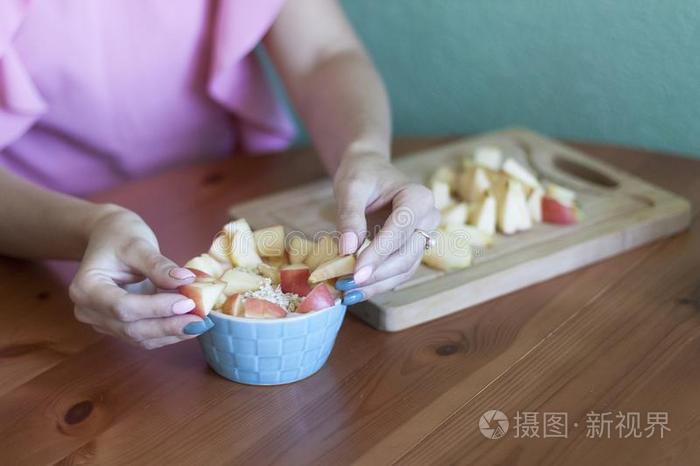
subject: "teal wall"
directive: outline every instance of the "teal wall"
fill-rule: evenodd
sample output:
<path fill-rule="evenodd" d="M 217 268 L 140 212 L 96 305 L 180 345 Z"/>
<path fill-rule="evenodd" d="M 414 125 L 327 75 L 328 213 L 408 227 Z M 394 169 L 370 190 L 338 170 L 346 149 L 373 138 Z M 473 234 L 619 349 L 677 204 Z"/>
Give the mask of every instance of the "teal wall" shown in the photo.
<path fill-rule="evenodd" d="M 557 137 L 618 143 L 700 156 L 700 2 L 696 0 L 343 0 L 346 11 L 366 44 L 386 82 L 391 98 L 397 134 L 435 134 L 480 132 L 513 125 L 523 125 Z"/>
<path fill-rule="evenodd" d="M 347 12 L 370 51 L 389 88 L 397 134 L 473 133 L 511 125 L 523 125 L 557 137 L 621 143 L 700 156 L 700 2 L 696 0 L 343 0 Z"/>

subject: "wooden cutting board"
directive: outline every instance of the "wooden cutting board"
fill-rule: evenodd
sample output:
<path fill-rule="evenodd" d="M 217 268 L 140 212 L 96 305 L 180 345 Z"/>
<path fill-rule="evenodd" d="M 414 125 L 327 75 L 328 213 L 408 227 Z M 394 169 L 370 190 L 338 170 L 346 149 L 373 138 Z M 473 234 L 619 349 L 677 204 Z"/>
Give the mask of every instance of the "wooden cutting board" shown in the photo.
<path fill-rule="evenodd" d="M 441 164 L 458 164 L 476 145 L 488 143 L 501 147 L 507 157 L 512 157 L 529 166 L 541 179 L 555 182 L 576 191 L 585 217 L 581 223 L 573 226 L 538 224 L 531 230 L 510 236 L 498 235 L 492 248 L 475 250 L 474 265 L 468 269 L 445 273 L 421 265 L 414 277 L 394 290 L 375 297 L 367 302 L 351 307 L 351 311 L 376 328 L 387 331 L 399 331 L 467 308 L 474 305 L 571 271 L 654 240 L 686 229 L 690 222 L 690 203 L 684 199 L 569 147 L 526 130 L 512 129 L 466 139 L 406 156 L 396 161 L 396 165 L 416 181 L 422 182 Z M 298 230 L 310 236 L 322 231 L 334 231 L 335 207 L 330 180 L 324 180 L 234 206 L 229 210 L 233 218 L 246 218 L 254 229 L 283 223 L 289 230 Z"/>

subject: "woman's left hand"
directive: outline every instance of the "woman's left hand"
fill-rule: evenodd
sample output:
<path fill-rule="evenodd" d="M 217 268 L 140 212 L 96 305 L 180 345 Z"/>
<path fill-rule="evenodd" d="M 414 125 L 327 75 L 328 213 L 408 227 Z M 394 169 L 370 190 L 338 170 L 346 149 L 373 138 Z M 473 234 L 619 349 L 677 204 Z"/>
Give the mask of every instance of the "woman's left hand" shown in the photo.
<path fill-rule="evenodd" d="M 368 234 L 367 228 L 366 213 L 391 205 L 391 212 L 381 229 L 374 236 L 370 244 L 357 258 L 354 276 L 339 280 L 336 287 L 345 292 L 343 304 L 354 304 L 382 292 L 392 289 L 410 277 L 419 265 L 424 251 L 427 239 L 415 230 L 432 231 L 439 223 L 440 213 L 435 207 L 431 191 L 423 185 L 411 182 L 407 177 L 391 164 L 387 155 L 374 152 L 353 152 L 345 155 L 334 177 L 334 189 L 338 208 L 337 224 L 340 235 L 339 247 L 341 255 L 355 253 Z"/>

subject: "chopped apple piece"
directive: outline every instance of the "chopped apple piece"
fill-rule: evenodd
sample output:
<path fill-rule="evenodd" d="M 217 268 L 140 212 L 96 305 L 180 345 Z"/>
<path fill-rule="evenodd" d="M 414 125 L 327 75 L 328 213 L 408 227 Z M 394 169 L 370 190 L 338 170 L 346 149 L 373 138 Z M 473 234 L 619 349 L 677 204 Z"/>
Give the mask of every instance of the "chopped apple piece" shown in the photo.
<path fill-rule="evenodd" d="M 230 269 L 221 276 L 221 280 L 226 283 L 226 287 L 224 293 L 228 296 L 238 293 L 260 289 L 259 288 L 264 284 L 264 278 L 254 273 L 238 269 Z"/>
<path fill-rule="evenodd" d="M 255 298 L 248 298 L 243 302 L 244 316 L 250 318 L 260 318 L 269 319 L 282 318 L 286 317 L 286 311 L 280 306 L 267 300 Z"/>
<path fill-rule="evenodd" d="M 440 210 L 441 210 L 448 206 L 453 202 L 450 193 L 450 189 L 449 185 L 445 181 L 436 181 L 431 182 L 431 191 L 432 191 L 435 203 L 435 207 Z"/>
<path fill-rule="evenodd" d="M 258 255 L 252 230 L 244 218 L 231 222 L 224 226 L 224 230 L 231 240 L 231 250 L 229 256 L 232 263 L 236 266 L 248 268 L 256 268 L 262 261 Z"/>
<path fill-rule="evenodd" d="M 229 256 L 230 254 L 231 244 L 229 236 L 222 232 L 221 231 L 214 239 L 210 247 L 208 254 L 213 258 L 219 262 L 227 266 L 231 266 Z"/>
<path fill-rule="evenodd" d="M 567 206 L 555 199 L 545 195 L 542 199 L 542 217 L 544 222 L 556 224 L 567 225 L 576 224 L 582 216 L 580 209 L 575 205 L 571 206 Z"/>
<path fill-rule="evenodd" d="M 287 254 L 284 254 L 280 256 L 266 257 L 262 258 L 264 264 L 266 264 L 272 267 L 278 268 L 278 269 L 285 265 L 289 265 L 289 260 L 288 262 Z"/>
<path fill-rule="evenodd" d="M 356 257 L 360 255 L 370 244 L 371 243 L 369 239 L 365 238 L 365 239 L 358 249 L 356 253 L 355 254 Z"/>
<path fill-rule="evenodd" d="M 472 257 L 472 253 L 471 246 L 466 239 L 455 233 L 438 230 L 435 238 L 435 245 L 424 252 L 422 261 L 425 265 L 445 271 L 465 268 L 471 265 Z"/>
<path fill-rule="evenodd" d="M 515 160 L 508 158 L 503 164 L 502 170 L 512 178 L 519 181 L 525 185 L 533 189 L 541 185 L 534 175 Z"/>
<path fill-rule="evenodd" d="M 457 174 L 454 169 L 448 166 L 441 166 L 434 172 L 430 179 L 429 184 L 431 187 L 434 182 L 441 182 L 446 183 L 452 192 L 456 187 Z"/>
<path fill-rule="evenodd" d="M 261 263 L 258 267 L 257 272 L 262 276 L 270 279 L 272 284 L 275 285 L 280 283 L 280 273 L 279 268 L 269 264 L 265 263 Z"/>
<path fill-rule="evenodd" d="M 244 308 L 243 304 L 244 300 L 241 294 L 236 293 L 228 297 L 227 297 L 221 308 L 221 312 L 228 315 L 240 317 L 244 315 Z"/>
<path fill-rule="evenodd" d="M 274 257 L 283 255 L 285 251 L 284 244 L 284 240 L 285 234 L 283 226 L 275 226 L 256 230 L 254 233 L 254 239 L 257 251 L 260 256 Z"/>
<path fill-rule="evenodd" d="M 297 309 L 297 312 L 302 313 L 306 313 L 331 307 L 335 304 L 335 299 L 327 285 L 324 283 L 318 283 L 311 291 L 300 303 Z"/>
<path fill-rule="evenodd" d="M 212 277 L 217 278 L 224 272 L 224 266 L 218 261 L 208 254 L 203 254 L 192 259 L 185 264 L 185 267 L 191 270 L 196 276 L 198 271 Z"/>
<path fill-rule="evenodd" d="M 497 224 L 500 232 L 509 235 L 517 232 L 521 223 L 521 215 L 517 189 L 514 187 L 520 182 L 513 180 L 509 180 L 506 191 L 498 196 L 498 219 Z"/>
<path fill-rule="evenodd" d="M 475 165 L 497 172 L 501 169 L 503 158 L 502 150 L 498 146 L 485 145 L 479 146 L 474 150 L 473 159 Z"/>
<path fill-rule="evenodd" d="M 532 223 L 526 197 L 522 183 L 514 183 L 512 187 L 515 191 L 515 200 L 518 213 L 518 222 L 517 227 L 518 231 L 524 231 L 532 228 Z"/>
<path fill-rule="evenodd" d="M 553 183 L 548 183 L 546 190 L 546 196 L 547 196 L 556 200 L 562 205 L 570 207 L 574 205 L 576 198 L 576 194 L 575 192 L 564 187 Z"/>
<path fill-rule="evenodd" d="M 465 167 L 464 171 L 459 175 L 457 190 L 461 199 L 468 202 L 477 202 L 481 200 L 485 192 L 490 188 L 491 184 L 487 175 L 482 167 Z"/>
<path fill-rule="evenodd" d="M 319 265 L 310 276 L 309 279 L 312 283 L 316 283 L 341 276 L 352 274 L 355 266 L 355 256 L 351 255 L 345 255 L 347 256 L 338 257 Z"/>
<path fill-rule="evenodd" d="M 286 293 L 293 293 L 302 296 L 306 296 L 310 291 L 309 279 L 310 275 L 310 271 L 309 267 L 303 264 L 296 264 L 283 267 L 280 270 L 280 282 L 282 291 Z"/>
<path fill-rule="evenodd" d="M 542 188 L 539 187 L 532 190 L 527 200 L 528 208 L 530 216 L 533 222 L 538 223 L 542 223 L 542 199 L 544 192 Z"/>
<path fill-rule="evenodd" d="M 468 211 L 469 209 L 467 203 L 458 203 L 443 210 L 441 214 L 441 224 L 446 225 L 463 225 L 466 223 L 468 216 Z"/>
<path fill-rule="evenodd" d="M 488 235 L 494 235 L 496 230 L 497 220 L 497 202 L 495 197 L 488 191 L 485 195 L 484 199 L 473 208 L 470 213 L 469 223 Z"/>
<path fill-rule="evenodd" d="M 189 313 L 197 315 L 202 318 L 206 317 L 213 308 L 216 303 L 219 296 L 227 285 L 220 281 L 212 281 L 210 282 L 196 282 L 178 287 L 177 291 L 181 294 L 191 299 L 195 302 L 195 308 Z"/>
<path fill-rule="evenodd" d="M 221 309 L 227 299 L 227 296 L 223 293 L 221 293 L 218 297 L 213 307 L 213 310 L 217 310 Z"/>
<path fill-rule="evenodd" d="M 338 256 L 338 247 L 336 241 L 330 236 L 322 236 L 317 243 L 313 243 L 313 247 L 309 253 L 305 260 L 305 264 L 308 265 L 311 270 L 314 270 L 320 264 Z"/>
<path fill-rule="evenodd" d="M 494 235 L 486 233 L 472 225 L 449 225 L 444 228 L 446 232 L 457 235 L 463 236 L 470 245 L 487 247 L 492 245 L 494 241 Z"/>
<path fill-rule="evenodd" d="M 300 236 L 293 236 L 290 240 L 287 249 L 289 256 L 290 264 L 299 264 L 303 263 L 313 248 L 315 243 L 314 242 Z"/>

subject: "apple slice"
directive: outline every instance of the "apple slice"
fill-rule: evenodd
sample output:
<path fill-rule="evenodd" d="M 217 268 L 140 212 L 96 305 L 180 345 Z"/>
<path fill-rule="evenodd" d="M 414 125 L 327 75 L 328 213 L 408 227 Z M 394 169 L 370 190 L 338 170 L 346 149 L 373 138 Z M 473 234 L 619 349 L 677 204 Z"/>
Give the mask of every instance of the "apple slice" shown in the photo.
<path fill-rule="evenodd" d="M 546 190 L 546 196 L 556 200 L 561 204 L 568 207 L 574 206 L 576 199 L 576 194 L 575 192 L 564 187 L 553 183 L 548 183 Z"/>
<path fill-rule="evenodd" d="M 471 210 L 470 214 L 469 223 L 488 235 L 494 235 L 496 230 L 497 220 L 497 202 L 495 197 L 488 191 L 485 195 L 484 199 Z"/>
<path fill-rule="evenodd" d="M 244 300 L 241 294 L 237 293 L 227 297 L 221 308 L 221 312 L 233 316 L 237 316 L 239 317 L 244 316 L 244 308 L 243 304 Z"/>
<path fill-rule="evenodd" d="M 517 227 L 518 231 L 525 231 L 532 228 L 532 223 L 526 197 L 522 183 L 515 183 L 512 187 L 515 191 L 515 200 L 518 213 L 518 225 Z"/>
<path fill-rule="evenodd" d="M 287 258 L 287 254 L 286 253 L 280 256 L 266 257 L 263 258 L 263 263 L 278 269 L 285 265 L 289 265 L 289 262 Z"/>
<path fill-rule="evenodd" d="M 185 264 L 185 267 L 194 272 L 196 276 L 198 271 L 209 276 L 217 278 L 224 272 L 224 268 L 222 264 L 208 254 L 203 254 L 192 259 Z"/>
<path fill-rule="evenodd" d="M 465 167 L 463 172 L 460 174 L 457 188 L 459 196 L 463 201 L 472 202 L 476 202 L 481 200 L 485 192 L 490 188 L 491 184 L 485 170 L 480 167 L 472 166 L 470 167 Z"/>
<path fill-rule="evenodd" d="M 229 223 L 224 226 L 224 230 L 231 240 L 231 248 L 229 257 L 233 265 L 246 268 L 256 268 L 262 261 L 258 255 L 252 230 L 244 218 Z"/>
<path fill-rule="evenodd" d="M 497 172 L 501 169 L 503 158 L 503 152 L 498 146 L 483 145 L 481 146 L 477 146 L 473 154 L 473 161 L 475 165 Z"/>
<path fill-rule="evenodd" d="M 529 214 L 521 183 L 511 179 L 508 182 L 506 191 L 498 196 L 498 216 L 497 223 L 499 231 L 507 235 L 514 234 L 522 228 L 527 226 L 529 219 Z M 527 219 L 522 218 L 527 214 Z"/>
<path fill-rule="evenodd" d="M 248 298 L 243 302 L 244 316 L 250 318 L 262 318 L 266 319 L 285 318 L 287 314 L 285 310 L 280 306 L 267 300 L 255 298 Z"/>
<path fill-rule="evenodd" d="M 516 159 L 508 158 L 503 164 L 502 170 L 512 178 L 519 181 L 525 185 L 533 189 L 539 187 L 540 183 L 534 175 L 515 160 Z"/>
<path fill-rule="evenodd" d="M 283 226 L 275 226 L 256 230 L 253 234 L 257 252 L 260 256 L 271 257 L 281 256 L 285 253 L 284 242 L 285 234 Z"/>
<path fill-rule="evenodd" d="M 472 253 L 471 246 L 467 239 L 455 233 L 438 230 L 436 233 L 434 246 L 425 251 L 422 261 L 427 266 L 447 271 L 457 269 L 462 269 L 470 266 L 472 261 Z"/>
<path fill-rule="evenodd" d="M 302 296 L 308 295 L 311 289 L 309 283 L 310 271 L 309 267 L 303 264 L 295 264 L 282 267 L 280 270 L 280 282 L 282 291 L 286 293 L 293 293 Z"/>
<path fill-rule="evenodd" d="M 287 248 L 290 264 L 299 264 L 304 263 L 305 260 L 314 246 L 314 242 L 300 236 L 293 236 L 290 240 Z"/>
<path fill-rule="evenodd" d="M 309 277 L 309 282 L 316 283 L 346 275 L 352 274 L 355 266 L 355 255 L 345 255 L 347 256 L 338 257 L 319 265 Z"/>
<path fill-rule="evenodd" d="M 450 191 L 453 191 L 456 187 L 457 174 L 455 170 L 448 166 L 441 166 L 436 170 L 430 178 L 429 183 L 432 187 L 433 182 L 442 182 L 447 184 Z"/>
<path fill-rule="evenodd" d="M 258 266 L 257 270 L 258 274 L 265 278 L 269 278 L 272 284 L 276 285 L 280 283 L 280 272 L 278 267 L 273 266 L 266 263 L 263 263 Z"/>
<path fill-rule="evenodd" d="M 469 244 L 476 246 L 487 247 L 492 245 L 494 241 L 494 235 L 486 233 L 474 226 L 470 225 L 447 225 L 444 229 L 446 232 L 459 235 L 465 238 Z"/>
<path fill-rule="evenodd" d="M 448 206 L 453 202 L 450 193 L 450 189 L 449 184 L 443 181 L 435 180 L 431 183 L 430 187 L 433 194 L 435 205 L 437 209 L 441 210 Z"/>
<path fill-rule="evenodd" d="M 208 254 L 217 261 L 230 267 L 230 261 L 229 257 L 231 249 L 231 244 L 230 237 L 223 231 L 216 235 L 216 236 L 212 242 Z"/>
<path fill-rule="evenodd" d="M 441 213 L 441 225 L 463 225 L 466 223 L 468 216 L 468 211 L 469 209 L 467 204 L 462 202 L 446 208 Z"/>
<path fill-rule="evenodd" d="M 311 291 L 300 303 L 296 311 L 300 313 L 306 313 L 331 307 L 335 304 L 335 299 L 327 285 L 324 283 L 318 283 Z"/>
<path fill-rule="evenodd" d="M 238 269 L 230 269 L 221 276 L 221 281 L 225 282 L 226 286 L 224 292 L 227 296 L 247 291 L 257 290 L 264 284 L 264 278 L 254 273 Z"/>
<path fill-rule="evenodd" d="M 542 199 L 542 218 L 544 222 L 548 223 L 566 225 L 577 224 L 581 218 L 581 212 L 576 205 L 570 206 L 566 206 L 556 199 L 547 196 L 543 196 Z"/>
<path fill-rule="evenodd" d="M 371 243 L 369 239 L 365 238 L 363 242 L 360 246 L 355 254 L 356 257 L 360 255 L 370 244 Z"/>
<path fill-rule="evenodd" d="M 223 293 L 221 293 L 218 297 L 213 307 L 213 310 L 220 310 L 225 303 L 226 299 L 227 301 L 227 296 Z"/>
<path fill-rule="evenodd" d="M 544 194 L 543 188 L 539 187 L 532 190 L 532 191 L 528 197 L 527 202 L 529 213 L 531 220 L 536 223 L 542 223 L 542 198 Z"/>
<path fill-rule="evenodd" d="M 330 236 L 322 236 L 317 243 L 314 243 L 312 248 L 305 260 L 305 264 L 308 265 L 311 270 L 313 270 L 319 265 L 329 260 L 338 256 L 338 247 L 336 241 Z"/>
<path fill-rule="evenodd" d="M 178 287 L 177 291 L 181 294 L 191 299 L 195 302 L 195 308 L 189 313 L 205 318 L 213 308 L 220 294 L 224 291 L 226 284 L 220 281 L 213 281 L 211 282 L 196 282 Z"/>

